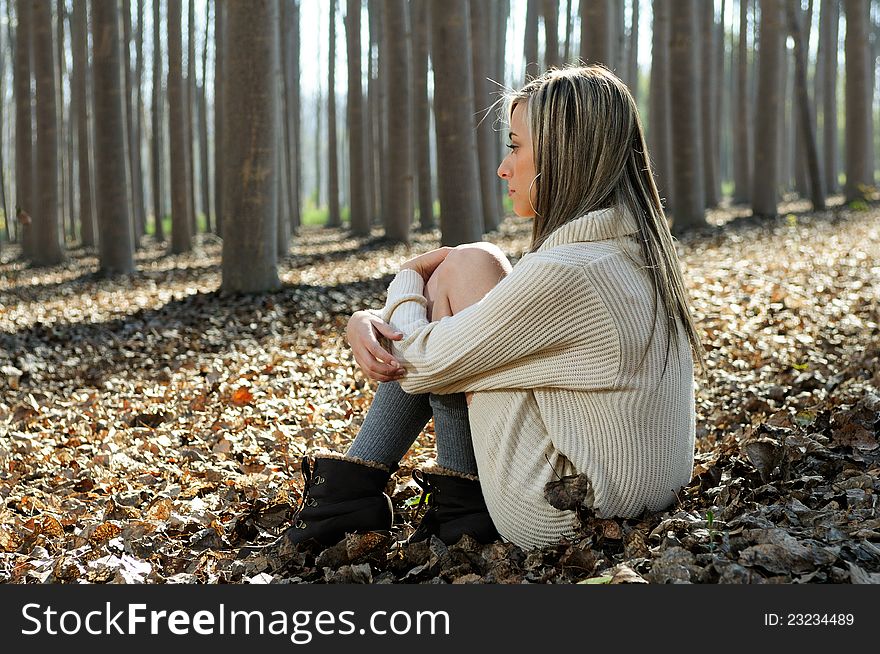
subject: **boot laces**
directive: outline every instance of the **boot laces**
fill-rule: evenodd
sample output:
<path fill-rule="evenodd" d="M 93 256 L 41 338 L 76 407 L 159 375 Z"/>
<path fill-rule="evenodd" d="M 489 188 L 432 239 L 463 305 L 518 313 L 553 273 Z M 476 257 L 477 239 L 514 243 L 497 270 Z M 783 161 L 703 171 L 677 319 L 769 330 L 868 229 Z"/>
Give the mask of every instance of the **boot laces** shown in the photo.
<path fill-rule="evenodd" d="M 325 482 L 325 478 L 320 475 L 312 475 L 312 469 L 310 461 L 308 457 L 303 457 L 302 462 L 302 472 L 305 482 L 300 504 L 297 510 L 297 518 L 293 526 L 298 529 L 305 529 L 307 525 L 300 517 L 302 510 L 307 506 L 313 507 L 318 505 L 317 500 L 312 497 L 310 492 L 313 485 L 319 485 Z"/>
<path fill-rule="evenodd" d="M 429 481 L 424 475 L 421 470 L 417 469 L 413 471 L 412 477 L 413 479 L 421 489 L 422 493 L 416 508 L 417 510 L 426 504 L 430 507 L 434 507 L 437 490 L 436 486 Z"/>

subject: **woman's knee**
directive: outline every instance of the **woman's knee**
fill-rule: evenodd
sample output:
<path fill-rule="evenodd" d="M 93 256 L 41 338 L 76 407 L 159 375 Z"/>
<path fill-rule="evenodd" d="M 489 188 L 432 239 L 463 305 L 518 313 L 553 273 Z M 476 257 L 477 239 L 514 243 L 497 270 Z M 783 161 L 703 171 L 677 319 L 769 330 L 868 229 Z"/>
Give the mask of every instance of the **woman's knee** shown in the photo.
<path fill-rule="evenodd" d="M 486 243 L 464 244 L 453 249 L 428 280 L 426 291 L 429 297 L 435 299 L 441 298 L 447 302 L 453 314 L 468 306 L 476 303 L 504 277 L 510 272 L 511 266 L 503 252 L 496 246 Z"/>

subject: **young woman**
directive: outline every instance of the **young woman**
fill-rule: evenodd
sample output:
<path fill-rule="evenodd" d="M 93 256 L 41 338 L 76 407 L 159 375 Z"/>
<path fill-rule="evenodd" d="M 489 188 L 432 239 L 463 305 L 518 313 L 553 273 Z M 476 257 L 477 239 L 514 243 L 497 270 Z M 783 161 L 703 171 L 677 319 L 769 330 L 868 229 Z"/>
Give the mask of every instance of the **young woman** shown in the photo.
<path fill-rule="evenodd" d="M 591 484 L 585 503 L 599 515 L 628 517 L 669 507 L 692 474 L 695 429 L 693 363 L 701 351 L 673 244 L 654 181 L 636 105 L 625 85 L 605 68 L 594 66 L 550 71 L 510 97 L 510 151 L 497 170 L 507 183 L 516 215 L 534 217 L 531 248 L 512 270 L 501 250 L 484 243 L 435 250 L 406 262 L 389 287 L 384 311 L 356 312 L 346 332 L 356 360 L 368 377 L 382 382 L 359 434 L 346 454 L 317 457 L 314 471 L 305 463 L 306 488 L 302 510 L 286 536 L 293 544 L 312 538 L 329 545 L 351 530 L 390 529 L 392 512 L 384 487 L 392 470 L 433 414 L 439 466 L 415 477 L 430 490 L 431 507 L 412 539 L 436 535 L 449 544 L 466 533 L 484 542 L 500 536 L 524 547 L 544 545 L 575 534 L 576 513 L 553 508 L 544 497 L 545 484 L 568 475 L 584 474 Z"/>

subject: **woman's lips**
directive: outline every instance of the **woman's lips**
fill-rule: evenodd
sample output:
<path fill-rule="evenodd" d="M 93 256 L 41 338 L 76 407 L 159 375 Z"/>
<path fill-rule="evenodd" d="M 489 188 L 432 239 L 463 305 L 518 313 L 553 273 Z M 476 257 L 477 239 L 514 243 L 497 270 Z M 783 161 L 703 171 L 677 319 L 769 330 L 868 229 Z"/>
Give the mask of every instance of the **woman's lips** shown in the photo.
<path fill-rule="evenodd" d="M 508 191 L 508 196 L 512 196 L 515 192 L 514 190 L 510 189 Z"/>

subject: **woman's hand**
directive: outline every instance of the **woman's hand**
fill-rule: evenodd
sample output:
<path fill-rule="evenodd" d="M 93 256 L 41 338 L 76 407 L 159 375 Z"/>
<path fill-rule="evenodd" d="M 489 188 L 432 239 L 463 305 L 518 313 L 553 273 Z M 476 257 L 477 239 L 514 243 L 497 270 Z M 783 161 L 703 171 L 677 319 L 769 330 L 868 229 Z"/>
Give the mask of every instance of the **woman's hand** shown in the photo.
<path fill-rule="evenodd" d="M 397 380 L 404 376 L 405 372 L 390 352 L 386 351 L 380 344 L 378 339 L 381 335 L 392 340 L 399 340 L 403 338 L 403 334 L 394 330 L 391 326 L 367 311 L 358 311 L 351 316 L 348 322 L 346 330 L 346 339 L 351 348 L 357 364 L 368 378 L 378 381 L 392 381 Z"/>
<path fill-rule="evenodd" d="M 450 247 L 441 247 L 413 258 L 405 262 L 400 269 L 412 269 L 419 273 L 423 278 L 427 282 L 430 277 L 438 266 L 444 261 L 449 253 L 454 248 Z"/>

